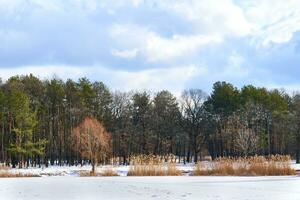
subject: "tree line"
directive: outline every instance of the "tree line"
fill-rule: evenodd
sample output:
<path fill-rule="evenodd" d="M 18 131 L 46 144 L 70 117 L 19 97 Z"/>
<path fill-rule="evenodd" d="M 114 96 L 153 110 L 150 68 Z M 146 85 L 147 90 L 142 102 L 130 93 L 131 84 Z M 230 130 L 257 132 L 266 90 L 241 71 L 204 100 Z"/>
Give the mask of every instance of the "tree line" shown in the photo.
<path fill-rule="evenodd" d="M 42 80 L 32 75 L 14 76 L 5 81 L 0 83 L 0 162 L 15 166 L 67 164 L 72 165 L 88 161 L 72 147 L 71 135 L 87 116 L 98 120 L 110 134 L 111 139 L 109 152 L 106 157 L 112 159 L 121 164 L 128 164 L 131 155 L 144 154 L 166 155 L 173 154 L 177 156 L 181 162 L 196 162 L 209 154 L 213 159 L 222 156 L 236 156 L 282 154 L 289 154 L 299 161 L 300 153 L 300 95 L 296 93 L 292 96 L 279 89 L 269 90 L 265 88 L 246 85 L 240 89 L 227 82 L 215 82 L 212 91 L 209 95 L 200 89 L 188 89 L 183 91 L 180 97 L 175 96 L 167 90 L 157 92 L 137 91 L 124 92 L 112 91 L 103 83 L 97 81 L 93 82 L 86 78 L 81 78 L 77 81 L 69 79 L 65 81 L 58 78 Z"/>

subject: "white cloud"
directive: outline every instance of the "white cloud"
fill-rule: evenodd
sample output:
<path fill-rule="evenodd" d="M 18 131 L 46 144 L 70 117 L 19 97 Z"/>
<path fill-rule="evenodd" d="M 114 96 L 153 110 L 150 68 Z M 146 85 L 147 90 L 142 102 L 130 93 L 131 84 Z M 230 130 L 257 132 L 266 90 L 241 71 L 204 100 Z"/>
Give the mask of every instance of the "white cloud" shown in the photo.
<path fill-rule="evenodd" d="M 15 68 L 9 68 L 11 67 L 4 68 L 0 68 L 0 72 L 1 76 L 4 80 L 6 80 L 11 77 L 17 75 L 27 75 L 32 74 L 39 77 L 40 78 L 47 78 L 47 79 L 52 77 L 55 75 L 62 78 L 67 79 L 67 78 L 76 79 L 82 76 L 86 76 L 85 70 L 83 68 L 70 66 L 62 66 L 48 65 L 46 66 L 22 66 Z"/>
<path fill-rule="evenodd" d="M 118 71 L 114 74 L 115 78 L 114 80 L 118 80 L 119 81 L 112 84 L 119 85 L 115 88 L 126 90 L 131 89 L 141 89 L 158 90 L 167 89 L 173 92 L 180 92 L 185 88 L 185 84 L 190 80 L 195 77 L 200 76 L 206 74 L 206 69 L 193 65 L 189 65 L 191 66 L 186 66 L 170 68 L 164 68 L 143 70 L 134 72 L 122 71 Z M 118 83 L 121 82 L 122 84 Z"/>
<path fill-rule="evenodd" d="M 70 78 L 76 80 L 81 77 L 87 77 L 102 81 L 114 90 L 121 90 L 125 91 L 134 90 L 144 90 L 144 89 L 156 91 L 164 89 L 167 89 L 175 93 L 180 93 L 185 88 L 185 84 L 193 78 L 207 74 L 206 68 L 192 65 L 169 68 L 161 68 L 141 70 L 137 71 L 115 70 L 100 66 L 83 67 L 71 66 L 56 66 L 52 65 L 50 66 L 25 66 L 12 69 L 10 68 L 0 68 L 1 77 L 5 80 L 15 75 L 27 75 L 31 73 L 36 76 L 42 79 L 45 78 L 49 79 L 55 76 L 65 79 Z"/>
<path fill-rule="evenodd" d="M 142 2 L 144 0 L 132 0 L 132 4 L 135 6 L 139 6 Z"/>
<path fill-rule="evenodd" d="M 245 18 L 243 10 L 238 6 L 234 4 L 231 0 L 212 0 L 208 1 L 202 0 L 190 0 L 184 1 L 176 0 L 178 1 L 171 0 L 169 1 L 161 1 L 158 3 L 162 8 L 172 12 L 174 12 L 193 23 L 199 30 L 209 33 L 225 35 L 243 36 L 248 34 L 252 31 L 253 25 Z"/>
<path fill-rule="evenodd" d="M 300 92 L 300 84 L 298 83 L 283 84 L 279 84 L 273 81 L 262 81 L 256 80 L 255 85 L 257 85 L 259 87 L 264 87 L 270 89 L 270 90 L 275 89 L 281 90 L 284 91 L 290 95 L 293 95 Z"/>
<path fill-rule="evenodd" d="M 249 67 L 250 66 L 246 66 L 245 61 L 243 57 L 235 53 L 229 57 L 227 66 L 224 69 L 220 74 L 224 77 L 228 78 L 229 77 L 245 78 L 245 77 L 249 75 L 250 72 Z"/>
<path fill-rule="evenodd" d="M 187 55 L 188 53 L 192 53 L 200 47 L 208 44 L 217 43 L 221 42 L 222 40 L 219 36 L 213 35 L 195 35 L 189 36 L 175 35 L 171 38 L 164 38 L 157 35 L 151 32 L 146 40 L 145 51 L 148 60 L 151 61 L 168 60 L 173 58 Z"/>
<path fill-rule="evenodd" d="M 228 56 L 228 60 L 222 65 L 217 67 L 211 67 L 207 66 L 207 69 L 206 76 L 205 76 L 201 78 L 205 80 L 199 80 L 201 83 L 206 84 L 210 84 L 209 87 L 215 82 L 218 81 L 241 82 L 245 82 L 244 83 L 252 78 L 253 72 L 252 68 L 248 64 L 242 56 L 237 53 L 234 53 Z"/>
<path fill-rule="evenodd" d="M 157 0 L 150 1 L 136 0 L 104 0 L 100 1 L 94 0 L 75 0 L 69 1 L 51 0 L 30 0 L 26 1 L 18 0 L 0 0 L 0 10 L 3 15 L 10 13 L 13 19 L 25 10 L 32 12 L 36 9 L 40 9 L 53 12 L 60 11 L 67 13 L 71 11 L 80 15 L 83 13 L 96 12 L 98 11 L 111 14 L 118 15 L 118 11 L 129 7 L 133 8 L 133 12 L 127 15 L 135 17 L 134 9 L 138 9 L 142 5 L 145 12 L 153 10 L 162 11 L 173 15 L 177 15 L 183 19 L 192 27 L 194 35 L 218 35 L 222 38 L 227 36 L 234 37 L 246 36 L 251 35 L 255 41 L 264 45 L 271 43 L 281 43 L 288 42 L 292 37 L 294 33 L 300 30 L 300 0 L 294 0 L 277 1 L 271 0 L 246 0 L 238 2 L 231 0 L 212 0 L 208 1 L 202 0 L 163 0 L 165 1 Z M 136 20 L 129 21 L 125 22 L 134 24 Z M 143 23 L 139 23 L 141 27 Z M 172 33 L 175 35 L 180 33 Z M 170 22 L 175 24 L 177 22 Z"/>
<path fill-rule="evenodd" d="M 192 23 L 198 31 L 213 34 L 218 34 L 224 37 L 229 36 L 233 36 L 237 37 L 242 36 L 251 36 L 256 44 L 266 46 L 271 43 L 284 43 L 290 41 L 294 33 L 300 30 L 300 0 L 294 0 L 279 1 L 269 0 L 247 0 L 239 2 L 235 2 L 231 0 L 210 0 L 212 1 L 196 0 L 178 1 L 160 1 L 156 3 L 165 10 L 179 14 L 182 18 L 186 19 Z"/>
<path fill-rule="evenodd" d="M 283 43 L 288 42 L 292 38 L 294 33 L 300 30 L 300 1 L 296 0 L 275 1 L 273 0 L 249 0 L 242 3 L 242 4 L 246 18 L 254 25 L 256 30 L 253 34 L 254 39 L 258 42 L 265 46 L 271 43 Z"/>
<path fill-rule="evenodd" d="M 27 74 L 31 72 L 40 76 L 56 74 L 63 78 L 76 78 L 80 76 L 95 77 L 108 83 L 113 87 L 130 89 L 167 87 L 172 88 L 180 88 L 191 79 L 198 83 L 204 80 L 208 82 L 220 80 L 235 81 L 239 83 L 255 82 L 255 77 L 266 83 L 280 79 L 292 83 L 291 77 L 295 79 L 296 65 L 298 59 L 294 49 L 273 48 L 277 51 L 271 51 L 270 47 L 290 42 L 295 33 L 300 30 L 300 0 L 294 0 L 277 1 L 271 0 L 246 0 L 242 1 L 230 0 L 163 0 L 104 0 L 100 1 L 96 0 L 0 0 L 0 67 L 11 66 L 20 66 L 13 69 L 0 69 L 1 76 L 8 77 L 14 74 Z M 279 60 L 293 68 L 293 72 L 287 72 L 282 79 L 284 68 Z M 207 63 L 207 71 L 200 67 L 198 63 Z M 102 62 L 115 68 L 98 67 Z M 200 80 L 193 78 L 204 73 L 207 75 Z M 47 67 L 30 66 L 22 67 L 22 65 L 34 65 L 45 64 Z M 127 59 L 123 65 L 115 57 Z M 149 69 L 133 71 L 139 67 Z M 241 55 L 231 54 L 235 51 Z M 53 62 L 60 66 L 52 66 Z M 203 87 L 202 83 L 196 86 Z M 275 54 L 277 59 L 272 59 Z"/>
<path fill-rule="evenodd" d="M 151 32 L 147 26 L 141 26 L 134 24 L 130 23 L 128 24 L 115 24 L 111 25 L 108 31 L 109 36 L 120 46 L 127 49 L 138 49 L 142 48 L 145 44 L 145 41 L 147 37 L 151 34 Z"/>
<path fill-rule="evenodd" d="M 60 4 L 60 3 L 56 1 L 52 1 L 38 0 L 30 0 L 29 2 L 34 5 L 45 10 L 52 11 L 61 11 L 62 9 L 62 4 Z"/>
<path fill-rule="evenodd" d="M 131 59 L 136 57 L 138 52 L 138 49 L 134 48 L 136 49 L 124 50 L 115 50 L 115 49 L 111 51 L 112 55 L 123 58 L 127 59 Z"/>
<path fill-rule="evenodd" d="M 161 61 L 167 61 L 174 58 L 185 56 L 190 53 L 194 52 L 203 46 L 211 44 L 218 43 L 222 42 L 222 38 L 217 35 L 204 35 L 200 34 L 194 35 L 174 35 L 170 38 L 163 37 L 145 27 L 141 27 L 136 25 L 128 24 L 124 25 L 113 25 L 110 30 L 110 34 L 119 45 L 125 46 L 130 49 L 131 47 L 134 51 L 130 50 L 123 52 L 118 52 L 114 51 L 113 54 L 122 57 L 121 54 L 127 54 L 124 57 L 128 54 L 136 55 L 138 51 L 144 55 L 148 61 L 152 62 Z"/>

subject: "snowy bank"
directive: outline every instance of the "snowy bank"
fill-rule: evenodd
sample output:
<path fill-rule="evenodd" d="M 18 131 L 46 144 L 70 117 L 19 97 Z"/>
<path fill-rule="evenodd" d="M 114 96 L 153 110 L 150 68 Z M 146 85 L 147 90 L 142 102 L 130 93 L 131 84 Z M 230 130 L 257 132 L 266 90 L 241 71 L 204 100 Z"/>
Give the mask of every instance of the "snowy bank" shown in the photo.
<path fill-rule="evenodd" d="M 80 172 L 83 171 L 90 171 L 92 167 L 89 165 L 85 165 L 81 166 L 80 165 L 76 166 L 53 166 L 37 168 L 32 168 L 32 167 L 20 169 L 17 168 L 13 169 L 8 169 L 9 173 L 20 174 L 18 173 L 26 174 L 30 174 L 43 177 L 48 176 L 79 176 Z M 96 171 L 100 173 L 104 171 L 106 169 L 111 169 L 115 171 L 119 176 L 126 176 L 129 170 L 129 166 L 120 165 L 116 166 L 107 165 L 105 166 L 97 166 Z M 185 164 L 177 164 L 176 166 L 183 174 L 184 175 L 189 175 L 193 170 L 194 166 L 195 165 L 190 163 L 190 164 L 183 165 Z M 300 164 L 296 164 L 293 160 L 291 163 L 291 167 L 296 170 L 300 170 Z"/>

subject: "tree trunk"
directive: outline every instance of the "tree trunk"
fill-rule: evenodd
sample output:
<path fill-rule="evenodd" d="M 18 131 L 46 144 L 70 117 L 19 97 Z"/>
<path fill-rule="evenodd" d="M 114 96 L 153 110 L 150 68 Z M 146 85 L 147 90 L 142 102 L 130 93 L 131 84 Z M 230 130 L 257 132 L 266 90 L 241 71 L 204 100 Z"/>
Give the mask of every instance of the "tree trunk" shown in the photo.
<path fill-rule="evenodd" d="M 94 175 L 95 171 L 95 163 L 92 163 L 92 169 L 91 173 L 93 173 Z"/>
<path fill-rule="evenodd" d="M 98 162 L 97 158 L 92 158 L 91 161 L 92 169 L 92 173 L 95 174 L 95 166 L 96 166 Z"/>
<path fill-rule="evenodd" d="M 300 136 L 298 133 L 296 148 L 296 163 L 300 163 Z"/>
<path fill-rule="evenodd" d="M 191 146 L 189 143 L 187 155 L 187 160 L 186 160 L 189 164 L 190 162 L 191 150 L 190 146 Z"/>
<path fill-rule="evenodd" d="M 194 153 L 194 163 L 197 163 L 198 159 L 198 155 L 196 150 Z"/>

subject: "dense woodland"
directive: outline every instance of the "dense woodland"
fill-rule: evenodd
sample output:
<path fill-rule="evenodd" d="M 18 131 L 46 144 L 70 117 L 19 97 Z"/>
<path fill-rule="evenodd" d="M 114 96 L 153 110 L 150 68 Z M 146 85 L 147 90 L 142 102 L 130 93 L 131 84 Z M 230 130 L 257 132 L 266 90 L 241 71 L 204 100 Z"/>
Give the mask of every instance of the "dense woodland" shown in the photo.
<path fill-rule="evenodd" d="M 92 82 L 86 78 L 82 78 L 77 81 L 54 78 L 50 80 L 42 80 L 32 75 L 28 76 L 15 76 L 0 84 L 0 162 L 15 166 L 42 165 L 65 164 L 72 165 L 87 162 L 72 146 L 70 134 L 86 117 L 92 117 L 100 121 L 110 134 L 111 142 L 111 148 L 106 160 L 113 158 L 121 164 L 128 164 L 131 155 L 144 154 L 166 155 L 173 154 L 177 156 L 181 162 L 196 162 L 208 155 L 214 158 L 221 156 L 233 156 L 281 154 L 289 154 L 299 161 L 300 145 L 300 95 L 296 94 L 291 96 L 280 90 L 270 90 L 249 85 L 243 87 L 239 89 L 229 83 L 223 82 L 215 82 L 210 96 L 200 89 L 188 89 L 182 92 L 181 96 L 176 98 L 173 94 L 165 90 L 157 92 L 135 91 L 130 92 L 110 91 L 103 82 Z"/>

